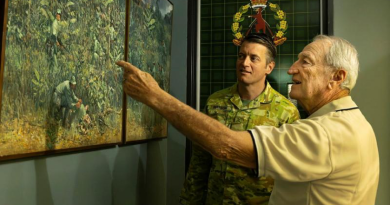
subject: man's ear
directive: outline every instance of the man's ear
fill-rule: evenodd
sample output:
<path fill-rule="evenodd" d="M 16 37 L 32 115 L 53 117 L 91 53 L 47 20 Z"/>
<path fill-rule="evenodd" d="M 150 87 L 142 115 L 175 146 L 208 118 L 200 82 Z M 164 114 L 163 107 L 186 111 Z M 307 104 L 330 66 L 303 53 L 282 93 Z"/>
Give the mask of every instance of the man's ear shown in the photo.
<path fill-rule="evenodd" d="M 332 89 L 336 87 L 339 87 L 345 80 L 347 76 L 347 74 L 348 74 L 346 70 L 342 69 L 340 69 L 333 73 L 328 85 L 328 88 Z"/>
<path fill-rule="evenodd" d="M 271 73 L 275 66 L 275 62 L 273 61 L 270 62 L 270 63 L 266 65 L 266 75 L 269 75 Z"/>

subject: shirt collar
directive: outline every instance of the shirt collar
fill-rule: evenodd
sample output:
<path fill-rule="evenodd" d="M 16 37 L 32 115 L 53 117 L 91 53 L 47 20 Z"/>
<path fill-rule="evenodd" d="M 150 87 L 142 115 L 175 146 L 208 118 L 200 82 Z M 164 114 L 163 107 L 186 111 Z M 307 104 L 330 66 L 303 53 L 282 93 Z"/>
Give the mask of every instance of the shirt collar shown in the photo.
<path fill-rule="evenodd" d="M 351 96 L 346 96 L 333 101 L 325 105 L 315 112 L 308 117 L 308 118 L 312 118 L 324 115 L 330 112 L 336 111 L 337 110 L 353 108 L 357 107 L 356 103 L 352 100 Z"/>
<path fill-rule="evenodd" d="M 274 95 L 270 95 L 272 94 L 271 89 L 272 89 L 268 81 L 266 81 L 266 85 L 265 88 L 262 93 L 253 100 L 250 103 L 248 107 L 251 108 L 260 106 L 260 104 L 264 104 L 272 102 Z M 230 99 L 230 100 L 233 104 L 239 108 L 243 107 L 242 106 L 242 103 L 241 98 L 238 92 L 238 81 L 232 88 L 231 92 L 233 95 Z"/>

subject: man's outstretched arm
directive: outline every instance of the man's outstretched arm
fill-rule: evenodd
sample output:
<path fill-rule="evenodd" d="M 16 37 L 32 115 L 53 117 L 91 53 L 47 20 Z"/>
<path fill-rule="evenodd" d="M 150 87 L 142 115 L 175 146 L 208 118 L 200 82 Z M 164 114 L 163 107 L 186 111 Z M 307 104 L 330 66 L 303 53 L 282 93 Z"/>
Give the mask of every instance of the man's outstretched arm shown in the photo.
<path fill-rule="evenodd" d="M 241 132 L 233 131 L 217 121 L 206 115 L 193 109 L 175 98 L 160 88 L 157 83 L 151 75 L 138 69 L 129 63 L 120 61 L 116 64 L 124 68 L 124 79 L 123 88 L 126 94 L 139 101 L 149 106 L 160 114 L 177 129 L 192 141 L 197 144 L 210 153 L 216 158 L 233 162 L 239 165 L 251 168 L 256 168 L 256 158 L 254 146 L 252 139 L 249 133 L 245 131 Z"/>

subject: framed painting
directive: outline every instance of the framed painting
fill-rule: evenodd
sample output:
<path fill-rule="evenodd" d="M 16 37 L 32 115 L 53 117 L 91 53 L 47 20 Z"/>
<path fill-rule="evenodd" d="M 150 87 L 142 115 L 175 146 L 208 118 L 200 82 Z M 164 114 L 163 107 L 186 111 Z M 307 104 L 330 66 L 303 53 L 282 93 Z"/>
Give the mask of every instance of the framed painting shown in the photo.
<path fill-rule="evenodd" d="M 151 74 L 165 91 L 169 91 L 169 81 L 171 61 L 171 39 L 173 6 L 171 2 L 167 0 L 130 0 L 129 32 L 128 36 L 129 40 L 129 44 L 128 61 L 142 70 Z M 167 122 L 164 118 L 147 106 L 128 97 L 127 101 L 126 122 L 126 130 L 124 140 L 125 144 L 142 142 L 147 140 L 163 138 L 167 136 Z"/>
<path fill-rule="evenodd" d="M 1 61 L 0 84 L 0 160 L 47 154 L 112 146 L 122 143 L 122 119 L 123 97 L 122 82 L 122 70 L 115 65 L 116 61 L 124 59 L 126 6 L 126 0 L 80 0 L 76 1 L 64 0 L 44 0 L 36 1 L 14 0 L 5 0 L 4 13 Z"/>

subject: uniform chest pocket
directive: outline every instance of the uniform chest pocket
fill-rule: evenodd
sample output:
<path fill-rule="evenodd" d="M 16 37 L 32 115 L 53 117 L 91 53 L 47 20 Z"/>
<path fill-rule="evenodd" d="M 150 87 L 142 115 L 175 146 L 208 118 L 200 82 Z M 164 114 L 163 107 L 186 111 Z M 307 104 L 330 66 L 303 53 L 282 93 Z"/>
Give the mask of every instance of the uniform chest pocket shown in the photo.
<path fill-rule="evenodd" d="M 231 106 L 215 106 L 210 105 L 212 106 L 207 106 L 207 114 L 211 117 L 219 121 L 224 124 L 225 124 L 228 118 L 229 114 L 231 114 L 233 110 Z"/>

